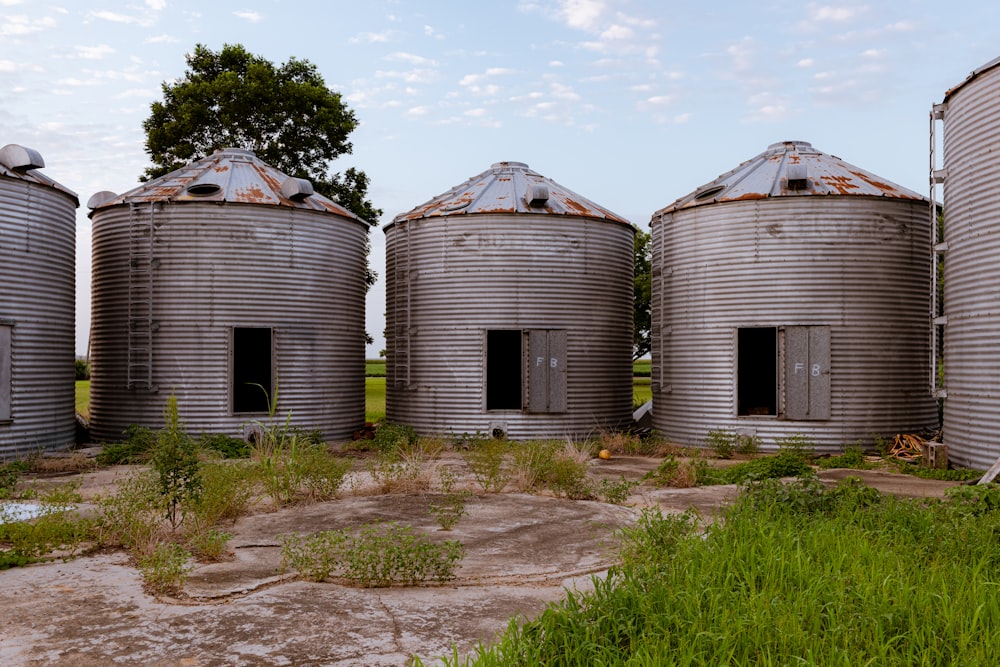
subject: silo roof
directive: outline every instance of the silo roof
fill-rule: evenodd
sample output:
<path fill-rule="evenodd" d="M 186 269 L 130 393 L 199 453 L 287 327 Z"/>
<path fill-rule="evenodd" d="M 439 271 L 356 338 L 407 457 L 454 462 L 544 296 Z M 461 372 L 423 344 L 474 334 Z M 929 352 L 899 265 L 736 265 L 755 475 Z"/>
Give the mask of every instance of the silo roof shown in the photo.
<path fill-rule="evenodd" d="M 981 75 L 995 68 L 1000 65 L 1000 57 L 997 57 L 971 72 L 962 82 L 945 92 L 944 100 L 947 101 L 956 92 Z"/>
<path fill-rule="evenodd" d="M 127 203 L 159 201 L 182 202 L 223 202 L 281 206 L 329 212 L 367 224 L 348 210 L 322 195 L 313 193 L 312 185 L 305 179 L 291 178 L 261 160 L 251 151 L 233 148 L 223 148 L 204 158 L 141 185 L 120 195 L 108 192 L 96 193 L 87 205 L 94 210 Z"/>
<path fill-rule="evenodd" d="M 761 199 L 786 196 L 838 195 L 882 197 L 926 201 L 923 195 L 888 181 L 838 158 L 815 149 L 810 143 L 802 141 L 785 141 L 772 144 L 763 152 L 660 210 L 654 216 L 680 209 L 713 203 Z"/>
<path fill-rule="evenodd" d="M 35 150 L 16 144 L 9 144 L 0 149 L 0 175 L 11 178 L 31 182 L 58 190 L 71 196 L 79 206 L 79 199 L 76 193 L 55 181 L 38 170 L 45 166 L 42 156 Z"/>
<path fill-rule="evenodd" d="M 629 221 L 529 168 L 527 164 L 520 162 L 496 162 L 487 170 L 477 175 L 407 212 L 396 216 L 393 222 L 445 216 L 474 214 L 521 213 L 537 215 L 561 215 L 602 219 L 630 225 Z"/>

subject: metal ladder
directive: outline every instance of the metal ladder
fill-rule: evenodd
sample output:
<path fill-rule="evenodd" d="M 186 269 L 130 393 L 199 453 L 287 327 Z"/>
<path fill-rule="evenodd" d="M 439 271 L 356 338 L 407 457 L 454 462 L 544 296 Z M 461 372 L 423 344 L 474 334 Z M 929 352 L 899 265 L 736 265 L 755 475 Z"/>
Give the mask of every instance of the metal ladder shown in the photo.
<path fill-rule="evenodd" d="M 153 274 L 156 263 L 153 254 L 155 204 L 151 201 L 145 204 L 132 202 L 129 208 L 128 316 L 127 347 L 127 389 L 140 389 L 155 392 L 153 381 L 153 335 L 155 328 L 153 320 Z"/>
<path fill-rule="evenodd" d="M 946 176 L 946 168 L 938 168 L 937 141 L 937 131 L 938 121 L 943 123 L 946 110 L 946 103 L 932 105 L 929 120 L 929 211 L 931 230 L 930 284 L 931 294 L 931 310 L 930 314 L 931 334 L 929 388 L 935 398 L 944 398 L 948 395 L 944 384 L 938 373 L 938 356 L 943 353 L 942 347 L 947 320 L 942 311 L 938 291 L 938 263 L 943 263 L 948 244 L 940 237 L 938 222 L 940 208 L 938 204 L 939 186 L 944 183 Z"/>
<path fill-rule="evenodd" d="M 411 250 L 410 237 L 410 226 L 413 221 L 402 221 L 396 240 L 393 273 L 394 283 L 393 314 L 393 385 L 398 388 L 409 388 L 411 384 L 410 363 L 410 326 L 411 292 L 410 254 Z"/>

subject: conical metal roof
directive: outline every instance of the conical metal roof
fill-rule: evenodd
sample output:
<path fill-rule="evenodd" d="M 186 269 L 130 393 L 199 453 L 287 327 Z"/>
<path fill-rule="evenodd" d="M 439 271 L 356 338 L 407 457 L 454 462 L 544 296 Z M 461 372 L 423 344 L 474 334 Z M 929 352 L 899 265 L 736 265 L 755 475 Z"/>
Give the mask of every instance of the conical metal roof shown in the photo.
<path fill-rule="evenodd" d="M 226 147 L 217 151 L 211 155 L 139 186 L 120 195 L 105 191 L 94 194 L 88 203 L 88 207 L 95 210 L 111 206 L 137 202 L 163 201 L 180 202 L 226 202 L 281 206 L 324 211 L 363 222 L 348 210 L 324 196 L 313 192 L 312 184 L 304 179 L 289 177 L 262 161 L 251 151 Z"/>
<path fill-rule="evenodd" d="M 521 213 L 537 215 L 560 215 L 604 219 L 630 225 L 627 220 L 530 169 L 527 164 L 519 162 L 496 162 L 489 169 L 406 213 L 395 216 L 393 222 L 454 215 L 511 213 Z"/>
<path fill-rule="evenodd" d="M 7 177 L 26 181 L 53 188 L 69 195 L 78 203 L 79 199 L 76 193 L 55 181 L 38 170 L 45 166 L 43 158 L 36 150 L 16 144 L 9 144 L 0 148 L 0 175 Z"/>
<path fill-rule="evenodd" d="M 802 141 L 786 141 L 772 144 L 765 151 L 657 212 L 655 215 L 706 204 L 787 196 L 834 195 L 867 196 L 920 200 L 927 200 L 923 195 L 888 181 L 838 158 L 813 148 L 810 143 Z"/>

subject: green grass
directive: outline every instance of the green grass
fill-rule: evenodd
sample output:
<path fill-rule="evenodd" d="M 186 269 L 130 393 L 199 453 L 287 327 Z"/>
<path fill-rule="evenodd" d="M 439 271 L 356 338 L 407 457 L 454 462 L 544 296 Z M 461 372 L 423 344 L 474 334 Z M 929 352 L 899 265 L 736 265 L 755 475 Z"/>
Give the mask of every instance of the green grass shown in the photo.
<path fill-rule="evenodd" d="M 752 486 L 721 520 L 702 530 L 694 516 L 666 516 L 648 509 L 636 526 L 622 531 L 622 563 L 605 579 L 595 578 L 593 593 L 570 592 L 531 622 L 513 621 L 496 645 L 479 647 L 468 660 L 455 654 L 445 659 L 446 665 L 840 665 L 988 665 L 1000 662 L 1000 542 L 995 538 L 1000 519 L 997 498 L 958 497 L 943 502 L 885 497 L 855 481 L 829 491 L 814 479 L 789 486 L 774 482 Z"/>
<path fill-rule="evenodd" d="M 78 380 L 75 384 L 75 409 L 77 413 L 89 419 L 90 385 L 90 380 Z"/>
<path fill-rule="evenodd" d="M 366 377 L 386 377 L 386 363 L 385 359 L 366 359 Z"/>
<path fill-rule="evenodd" d="M 633 377 L 633 405 L 641 405 L 652 399 L 651 385 L 649 377 Z"/>
<path fill-rule="evenodd" d="M 386 378 L 384 377 L 366 377 L 366 421 L 371 422 L 377 422 L 385 419 L 386 401 Z"/>
<path fill-rule="evenodd" d="M 651 359 L 641 359 L 633 361 L 633 375 L 637 377 L 650 377 L 651 373 Z"/>

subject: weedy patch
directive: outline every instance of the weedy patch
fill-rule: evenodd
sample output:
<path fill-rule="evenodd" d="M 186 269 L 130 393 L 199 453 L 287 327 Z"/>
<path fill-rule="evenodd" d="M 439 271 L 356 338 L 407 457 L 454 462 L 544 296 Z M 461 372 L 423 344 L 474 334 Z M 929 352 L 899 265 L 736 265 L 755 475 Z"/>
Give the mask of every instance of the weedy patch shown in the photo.
<path fill-rule="evenodd" d="M 422 535 L 414 533 L 413 528 L 394 523 L 370 524 L 352 532 L 346 530 L 321 532 L 310 536 L 288 535 L 281 536 L 283 568 L 294 569 L 301 577 L 314 581 L 321 581 L 337 577 L 361 587 L 385 587 L 395 585 L 415 585 L 430 581 L 444 582 L 453 579 L 465 551 L 459 541 L 434 542 Z"/>
<path fill-rule="evenodd" d="M 429 512 L 434 515 L 442 530 L 449 531 L 453 528 L 462 517 L 467 513 L 465 507 L 467 499 L 471 494 L 467 491 L 455 493 L 447 493 L 439 498 L 432 501 L 429 505 Z"/>
<path fill-rule="evenodd" d="M 158 543 L 149 553 L 137 557 L 137 564 L 143 579 L 145 588 L 150 592 L 156 594 L 176 594 L 180 592 L 191 570 L 190 560 L 191 554 L 181 546 L 172 542 Z"/>

